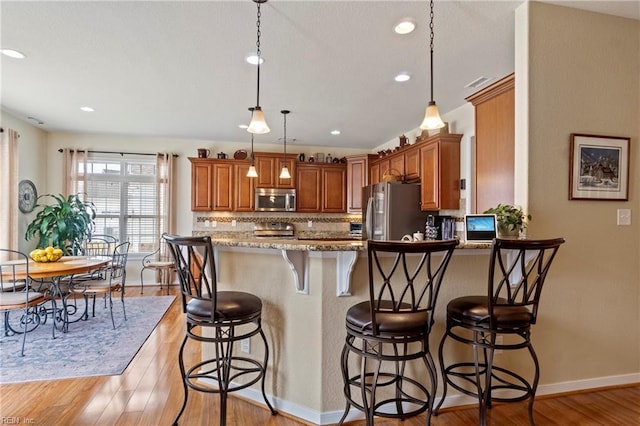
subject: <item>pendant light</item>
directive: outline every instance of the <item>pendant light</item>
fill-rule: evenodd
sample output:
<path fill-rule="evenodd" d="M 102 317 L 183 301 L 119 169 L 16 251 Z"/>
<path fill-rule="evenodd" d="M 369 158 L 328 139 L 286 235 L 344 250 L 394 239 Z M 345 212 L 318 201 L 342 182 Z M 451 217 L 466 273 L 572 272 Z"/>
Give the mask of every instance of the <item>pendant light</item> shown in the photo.
<path fill-rule="evenodd" d="M 254 163 L 254 135 L 255 134 L 251 133 L 251 152 L 250 156 L 251 164 L 246 175 L 248 177 L 253 178 L 258 177 L 258 176 Z M 252 117 L 253 115 L 254 108 L 250 107 L 249 110 L 251 111 Z"/>
<path fill-rule="evenodd" d="M 434 27 L 433 22 L 434 14 L 433 10 L 434 6 L 434 1 L 432 0 L 430 2 L 430 85 L 431 99 L 426 108 L 424 120 L 420 126 L 420 129 L 427 130 L 439 129 L 445 126 L 445 125 L 440 116 L 439 111 L 433 96 L 433 53 Z"/>
<path fill-rule="evenodd" d="M 286 116 L 291 112 L 288 110 L 281 110 L 282 115 L 283 113 L 284 121 L 284 149 L 283 162 L 281 172 L 279 178 L 282 179 L 290 179 L 291 177 L 290 173 L 287 167 L 286 150 L 286 145 L 287 141 L 286 136 Z"/>
<path fill-rule="evenodd" d="M 260 23 L 261 13 L 260 8 L 262 3 L 266 3 L 268 0 L 253 0 L 257 5 L 257 40 L 256 44 L 257 48 L 257 96 L 256 105 L 254 108 L 251 121 L 247 131 L 253 134 L 262 134 L 269 133 L 270 129 L 265 121 L 264 114 L 261 109 L 259 100 L 260 90 L 260 64 L 261 60 L 260 39 L 261 32 L 260 31 Z"/>

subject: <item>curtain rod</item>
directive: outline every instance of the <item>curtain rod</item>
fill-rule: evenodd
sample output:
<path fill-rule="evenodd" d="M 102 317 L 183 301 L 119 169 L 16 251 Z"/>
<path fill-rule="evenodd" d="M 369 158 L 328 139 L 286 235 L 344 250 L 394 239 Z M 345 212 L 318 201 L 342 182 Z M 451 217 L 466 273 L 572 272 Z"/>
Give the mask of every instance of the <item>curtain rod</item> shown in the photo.
<path fill-rule="evenodd" d="M 122 157 L 124 154 L 131 155 L 155 156 L 157 155 L 153 153 L 126 152 L 114 151 L 113 151 L 91 150 L 87 150 L 88 153 L 114 154 L 120 154 Z M 173 157 L 176 158 L 180 155 L 177 154 L 173 154 Z M 58 152 L 62 153 L 64 149 L 58 149 Z M 85 152 L 85 150 L 76 150 L 79 152 Z"/>

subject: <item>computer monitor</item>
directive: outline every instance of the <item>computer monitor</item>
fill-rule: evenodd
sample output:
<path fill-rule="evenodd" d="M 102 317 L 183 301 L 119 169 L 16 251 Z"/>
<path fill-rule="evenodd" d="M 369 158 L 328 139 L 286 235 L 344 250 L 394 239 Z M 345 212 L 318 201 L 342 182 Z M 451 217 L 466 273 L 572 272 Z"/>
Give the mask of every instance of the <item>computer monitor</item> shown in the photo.
<path fill-rule="evenodd" d="M 490 243 L 497 235 L 497 219 L 495 214 L 469 214 L 464 217 L 465 223 L 465 241 L 471 243 L 475 242 L 482 243 Z"/>

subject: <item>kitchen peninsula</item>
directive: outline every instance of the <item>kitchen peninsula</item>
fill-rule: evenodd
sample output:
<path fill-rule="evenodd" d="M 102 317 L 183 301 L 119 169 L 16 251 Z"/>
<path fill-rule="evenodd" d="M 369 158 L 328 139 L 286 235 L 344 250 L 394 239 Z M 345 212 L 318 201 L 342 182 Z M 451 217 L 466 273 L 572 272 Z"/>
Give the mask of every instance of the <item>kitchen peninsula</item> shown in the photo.
<path fill-rule="evenodd" d="M 344 407 L 339 359 L 345 336 L 344 320 L 347 309 L 352 305 L 368 297 L 368 276 L 365 241 L 338 239 L 303 240 L 280 238 L 257 238 L 244 235 L 239 238 L 215 238 L 218 280 L 220 289 L 251 292 L 263 300 L 263 327 L 271 348 L 268 370 L 266 391 L 275 398 L 277 409 L 318 424 L 334 423 L 338 421 Z M 437 347 L 437 341 L 441 335 L 446 301 L 477 287 L 477 277 L 486 275 L 487 250 L 457 250 L 452 260 L 441 292 L 432 347 Z M 262 398 L 258 389 L 249 388 L 243 395 L 259 402 Z M 262 357 L 261 344 L 251 345 L 250 357 Z M 215 231 L 198 230 L 193 235 L 216 235 Z M 290 262 L 295 265 L 295 273 Z"/>

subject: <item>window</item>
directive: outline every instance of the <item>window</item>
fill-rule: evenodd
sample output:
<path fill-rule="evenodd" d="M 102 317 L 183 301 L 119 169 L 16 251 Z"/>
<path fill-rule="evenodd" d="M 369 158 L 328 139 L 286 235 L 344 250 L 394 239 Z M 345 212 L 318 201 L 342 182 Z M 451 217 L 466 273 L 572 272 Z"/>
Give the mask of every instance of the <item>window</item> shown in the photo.
<path fill-rule="evenodd" d="M 127 241 L 131 243 L 130 252 L 137 253 L 152 252 L 160 237 L 157 233 L 159 228 L 158 224 L 165 200 L 157 200 L 156 165 L 155 158 L 103 158 L 91 156 L 86 163 L 86 172 L 80 169 L 80 174 L 85 174 L 86 181 L 78 181 L 78 190 L 87 194 L 87 201 L 93 202 L 96 208 L 96 227 L 94 233 L 112 235 L 120 241 Z"/>

